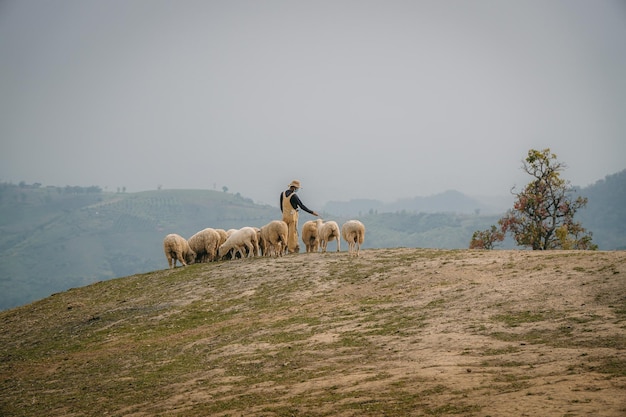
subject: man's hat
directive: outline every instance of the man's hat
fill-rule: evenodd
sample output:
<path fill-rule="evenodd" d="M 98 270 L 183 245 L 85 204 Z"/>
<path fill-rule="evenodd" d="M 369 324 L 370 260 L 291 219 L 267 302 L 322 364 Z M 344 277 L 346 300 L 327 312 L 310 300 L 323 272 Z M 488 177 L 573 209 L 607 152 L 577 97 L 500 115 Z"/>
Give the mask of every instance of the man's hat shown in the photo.
<path fill-rule="evenodd" d="M 300 182 L 299 180 L 293 180 L 289 185 L 289 187 L 295 187 L 299 189 L 300 187 L 301 189 Z"/>

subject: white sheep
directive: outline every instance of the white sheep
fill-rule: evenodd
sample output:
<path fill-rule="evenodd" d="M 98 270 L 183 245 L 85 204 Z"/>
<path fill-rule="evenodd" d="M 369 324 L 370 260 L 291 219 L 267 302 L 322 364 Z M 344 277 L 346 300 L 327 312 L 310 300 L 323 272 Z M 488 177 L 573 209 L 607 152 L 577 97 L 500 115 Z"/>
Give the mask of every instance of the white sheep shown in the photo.
<path fill-rule="evenodd" d="M 227 230 L 221 229 L 219 230 L 224 230 L 224 233 L 219 232 L 222 238 L 222 241 L 220 245 L 221 246 L 232 234 L 238 230 L 239 229 L 232 228 Z M 232 250 L 228 253 L 230 254 L 230 259 L 234 259 L 237 252 L 231 249 Z M 218 256 L 218 260 L 223 258 Z"/>
<path fill-rule="evenodd" d="M 259 251 L 257 231 L 256 228 L 250 227 L 244 227 L 240 229 L 233 231 L 225 242 L 219 246 L 218 253 L 218 259 L 223 259 L 232 249 L 232 258 L 235 258 L 236 253 L 239 252 L 242 258 L 245 257 L 258 256 Z"/>
<path fill-rule="evenodd" d="M 287 223 L 281 220 L 274 220 L 265 225 L 260 228 L 260 235 L 259 246 L 263 255 L 266 256 L 272 256 L 276 255 L 276 257 L 283 255 L 283 249 L 287 244 L 287 240 L 288 228 Z"/>
<path fill-rule="evenodd" d="M 318 237 L 322 253 L 326 252 L 328 243 L 336 239 L 337 245 L 337 252 L 341 251 L 340 250 L 340 230 L 338 224 L 334 221 L 323 222 L 322 219 L 317 219 L 316 221 L 318 233 Z"/>
<path fill-rule="evenodd" d="M 303 224 L 302 231 L 302 240 L 305 245 L 306 251 L 309 253 L 314 252 L 312 253 L 318 252 L 319 246 L 318 232 L 317 225 L 317 221 L 309 220 Z"/>
<path fill-rule="evenodd" d="M 360 247 L 364 240 L 365 234 L 365 227 L 363 223 L 357 220 L 349 220 L 343 224 L 341 229 L 343 238 L 348 244 L 348 252 L 350 256 L 359 256 Z"/>
<path fill-rule="evenodd" d="M 164 252 L 170 269 L 176 267 L 176 262 L 179 261 L 183 267 L 194 262 L 197 254 L 191 249 L 187 240 L 178 234 L 168 234 L 163 241 Z"/>
<path fill-rule="evenodd" d="M 211 262 L 217 260 L 217 250 L 221 243 L 221 238 L 219 233 L 214 228 L 206 228 L 198 232 L 188 239 L 189 246 L 196 254 L 196 260 L 199 262 Z"/>

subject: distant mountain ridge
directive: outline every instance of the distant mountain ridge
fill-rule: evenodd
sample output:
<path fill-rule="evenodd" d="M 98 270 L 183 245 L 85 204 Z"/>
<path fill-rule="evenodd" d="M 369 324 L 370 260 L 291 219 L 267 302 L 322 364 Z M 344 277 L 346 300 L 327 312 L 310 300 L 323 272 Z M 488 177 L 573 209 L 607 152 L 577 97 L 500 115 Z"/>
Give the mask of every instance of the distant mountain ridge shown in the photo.
<path fill-rule="evenodd" d="M 593 231 L 593 241 L 599 244 L 599 249 L 620 250 L 626 250 L 626 169 L 608 176 L 587 187 L 576 189 L 577 194 L 588 199 L 587 206 L 577 213 L 577 218 L 587 230 Z"/>
<path fill-rule="evenodd" d="M 507 196 L 499 197 L 481 198 L 471 197 L 455 190 L 447 190 L 447 191 L 429 196 L 418 196 L 411 198 L 404 198 L 388 203 L 373 199 L 355 199 L 347 201 L 330 201 L 323 206 L 322 210 L 339 215 L 363 215 L 369 213 L 388 213 L 404 211 L 414 213 L 438 213 L 443 212 L 469 214 L 501 214 L 511 205 L 507 205 L 508 200 L 513 200 Z"/>

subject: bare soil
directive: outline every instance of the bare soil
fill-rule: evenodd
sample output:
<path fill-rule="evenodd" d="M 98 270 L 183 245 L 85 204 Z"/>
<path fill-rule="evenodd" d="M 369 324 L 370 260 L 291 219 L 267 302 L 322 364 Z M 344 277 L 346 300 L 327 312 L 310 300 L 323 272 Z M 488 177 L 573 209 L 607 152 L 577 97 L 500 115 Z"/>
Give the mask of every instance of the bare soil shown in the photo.
<path fill-rule="evenodd" d="M 21 308 L 0 313 L 0 415 L 97 416 L 384 416 L 626 416 L 626 252 L 532 251 L 454 251 L 398 248 L 361 251 L 360 258 L 349 258 L 346 252 L 289 255 L 278 259 L 258 258 L 188 266 L 104 282 L 65 292 Z"/>

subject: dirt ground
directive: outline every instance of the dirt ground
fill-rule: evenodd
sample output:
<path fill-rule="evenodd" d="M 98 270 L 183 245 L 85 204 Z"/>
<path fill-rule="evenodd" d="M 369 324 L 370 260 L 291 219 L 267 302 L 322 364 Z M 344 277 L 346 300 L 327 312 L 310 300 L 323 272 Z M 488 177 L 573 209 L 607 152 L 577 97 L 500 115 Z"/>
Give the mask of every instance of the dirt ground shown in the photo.
<path fill-rule="evenodd" d="M 369 337 L 374 346 L 350 352 L 351 370 L 319 378 L 311 378 L 289 386 L 263 385 L 259 389 L 285 390 L 284 401 L 289 403 L 289 396 L 332 390 L 345 393 L 356 392 L 355 398 L 346 397 L 343 401 L 377 402 L 377 395 L 366 396 L 362 393 L 379 393 L 394 385 L 402 386 L 408 396 L 419 393 L 421 398 L 415 409 L 403 408 L 399 412 L 420 415 L 425 410 L 432 414 L 511 416 L 622 416 L 626 415 L 626 340 L 624 308 L 626 304 L 626 254 L 622 252 L 596 254 L 507 251 L 471 252 L 436 252 L 439 256 L 417 256 L 413 261 L 393 263 L 394 258 L 412 257 L 413 250 L 363 251 L 356 265 L 380 266 L 348 281 L 327 279 L 329 254 L 300 255 L 309 257 L 306 267 L 319 270 L 318 281 L 311 289 L 293 295 L 295 303 L 302 305 L 289 313 L 309 315 L 314 312 L 334 324 L 298 343 L 299 350 L 316 352 L 317 362 L 307 363 L 310 368 L 321 368 L 341 359 L 335 345 L 343 334 L 352 332 L 375 333 Z M 268 346 L 239 346 L 239 351 L 231 345 L 224 351 L 231 355 L 272 348 Z M 408 315 L 405 320 L 385 317 L 387 309 Z M 599 370 L 606 361 L 621 366 L 606 373 Z M 398 328 L 394 330 L 369 331 L 395 321 Z M 273 274 L 273 279 L 288 281 L 291 277 L 287 268 L 283 274 Z M 339 310 L 351 317 L 346 320 L 333 319 Z M 333 415 L 359 415 L 352 408 Z M 378 407 L 381 414 L 393 414 L 393 408 Z M 333 404 L 320 404 L 318 411 L 334 409 Z M 362 304 L 379 306 L 375 312 L 362 308 Z M 290 263 L 294 258 L 277 261 Z"/>
<path fill-rule="evenodd" d="M 271 272 L 272 282 L 296 281 L 292 268 L 305 268 L 312 272 L 306 289 L 283 292 L 291 299 L 285 311 L 257 318 L 257 326 L 269 328 L 288 317 L 318 318 L 315 327 L 307 323 L 293 324 L 292 332 L 306 335 L 288 345 L 301 353 L 294 361 L 281 364 L 282 368 L 307 368 L 307 377 L 284 384 L 268 378 L 254 387 L 262 397 L 271 391 L 272 404 L 257 404 L 245 411 L 272 414 L 270 410 L 280 404 L 286 409 L 296 403 L 294 414 L 363 415 L 404 414 L 416 415 L 567 416 L 583 415 L 626 416 L 625 334 L 626 281 L 624 252 L 586 253 L 548 253 L 517 251 L 421 251 L 400 249 L 361 252 L 361 257 L 346 264 L 345 253 L 303 254 L 274 261 L 278 268 Z M 264 336 L 257 331 L 256 343 L 228 344 L 213 355 L 246 358 L 269 376 L 276 373 L 276 364 L 267 364 L 285 348 L 285 343 L 258 343 Z M 263 274 L 253 279 L 257 265 L 240 262 L 242 275 L 248 275 L 241 296 L 251 298 L 266 279 Z M 212 375 L 229 387 L 233 376 L 218 366 Z M 356 275 L 342 275 L 331 268 L 352 267 Z M 321 402 L 312 410 L 307 399 L 319 397 Z M 330 366 L 336 369 L 327 373 L 322 370 Z M 347 335 L 355 339 L 352 346 Z"/>
<path fill-rule="evenodd" d="M 132 416 L 167 415 L 262 416 L 451 416 L 626 416 L 626 252 L 446 251 L 402 248 L 361 251 L 359 259 L 349 258 L 346 252 L 290 255 L 279 259 L 245 259 L 161 271 L 126 279 L 125 285 L 154 288 L 122 305 L 119 294 L 104 301 L 104 296 L 121 290 L 106 286 L 82 293 L 78 304 L 76 290 L 55 296 L 68 307 L 67 317 L 97 317 L 98 332 L 111 332 L 85 360 L 87 350 L 48 357 L 47 378 L 55 378 L 56 367 L 79 360 L 99 367 L 99 378 L 123 381 L 150 389 L 144 400 L 128 398 L 133 394 L 117 388 L 109 395 L 122 398 L 91 409 L 95 413 Z M 63 405 L 61 400 L 50 405 L 48 415 L 90 415 L 84 404 Z M 124 359 L 115 373 L 100 370 L 111 350 Z M 121 321 L 134 323 L 134 336 L 114 331 Z M 148 368 L 158 369 L 163 378 L 147 383 Z M 16 361 L 9 361 L 12 372 L 27 372 Z M 11 395 L 12 386 L 5 381 L 2 398 Z M 125 318 L 106 318 L 126 308 Z M 4 402 L 7 415 L 21 415 Z M 133 352 L 148 350 L 150 360 Z M 13 320 L 1 315 L 4 329 Z M 7 360 L 0 377 L 7 378 Z M 100 304 L 89 298 L 100 294 Z M 82 385 L 99 385 L 88 379 Z"/>

